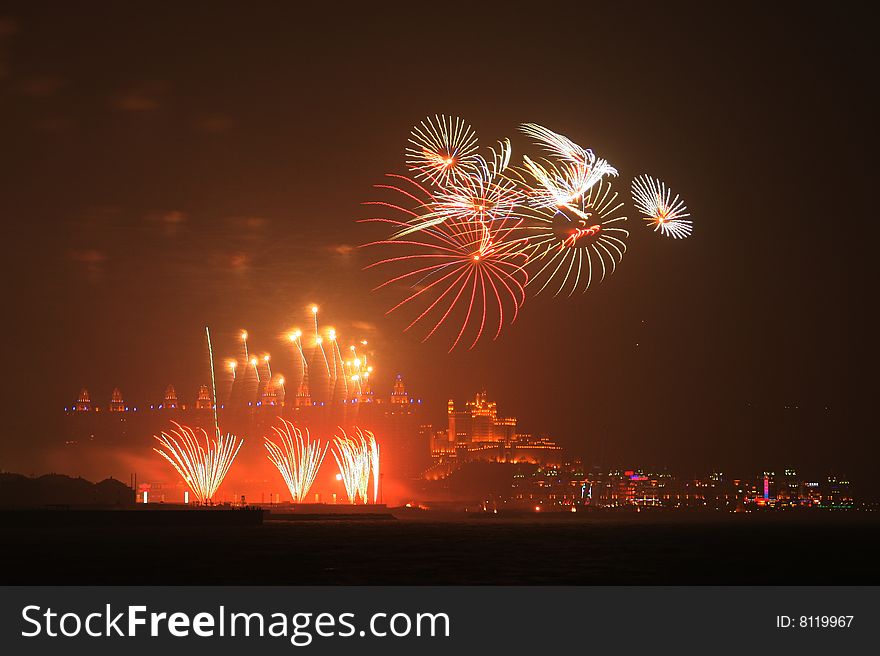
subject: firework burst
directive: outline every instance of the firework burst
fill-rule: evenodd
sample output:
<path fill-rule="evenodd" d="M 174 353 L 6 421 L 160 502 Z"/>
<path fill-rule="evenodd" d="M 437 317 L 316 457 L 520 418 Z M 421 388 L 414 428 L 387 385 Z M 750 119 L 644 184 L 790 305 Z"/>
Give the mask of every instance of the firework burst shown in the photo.
<path fill-rule="evenodd" d="M 632 196 L 635 206 L 643 215 L 644 220 L 654 227 L 654 232 L 659 231 L 664 235 L 679 239 L 687 238 L 693 232 L 692 221 L 687 219 L 690 215 L 684 202 L 678 194 L 672 197 L 672 190 L 668 188 L 664 182 L 646 175 L 642 175 L 632 180 Z"/>
<path fill-rule="evenodd" d="M 585 293 L 594 282 L 600 282 L 616 269 L 626 250 L 625 240 L 630 234 L 623 226 L 628 219 L 621 214 L 623 202 L 618 201 L 618 192 L 613 192 L 610 183 L 600 182 L 588 190 L 578 202 L 533 212 L 530 220 L 525 222 L 517 231 L 528 236 L 526 250 L 529 257 L 529 268 L 532 272 L 527 285 L 540 293 L 549 288 L 555 296 L 567 292 L 570 297 L 579 289 Z"/>
<path fill-rule="evenodd" d="M 424 338 L 429 339 L 452 315 L 461 324 L 449 350 L 454 350 L 469 329 L 474 335 L 469 348 L 477 345 L 489 321 L 497 325 L 493 339 L 498 337 L 505 322 L 505 314 L 513 323 L 525 299 L 525 286 L 528 276 L 524 267 L 527 257 L 523 251 L 524 242 L 510 236 L 520 224 L 520 220 L 507 218 L 495 221 L 447 221 L 421 229 L 411 238 L 381 240 L 367 245 L 401 249 L 402 254 L 377 261 L 366 268 L 396 266 L 404 269 L 374 289 L 400 283 L 408 288 L 408 295 L 386 312 L 390 313 L 405 307 L 424 308 L 408 326 L 407 330 L 421 322 L 431 326 Z M 376 185 L 393 191 L 415 208 L 387 202 L 368 203 L 403 214 L 404 220 L 388 218 L 371 218 L 363 221 L 385 223 L 397 229 L 405 228 L 434 197 L 432 193 L 415 181 L 402 176 L 391 175 L 398 185 Z"/>
<path fill-rule="evenodd" d="M 356 437 L 350 437 L 340 428 L 340 435 L 335 437 L 333 455 L 337 462 L 349 503 L 354 504 L 360 499 L 362 503 L 369 503 L 369 493 L 372 481 L 373 504 L 378 501 L 379 485 L 379 446 L 373 433 L 356 428 Z"/>
<path fill-rule="evenodd" d="M 504 175 L 510 161 L 511 149 L 509 140 L 499 141 L 499 149 L 489 148 L 490 156 L 487 160 L 481 155 L 475 155 L 476 165 L 468 174 L 451 178 L 431 191 L 424 190 L 428 197 L 409 221 L 409 225 L 396 232 L 392 238 L 398 238 L 446 222 L 499 221 L 514 218 L 516 209 L 525 199 L 515 182 Z"/>
<path fill-rule="evenodd" d="M 470 125 L 458 117 L 435 116 L 429 116 L 412 128 L 408 146 L 406 150 L 406 164 L 417 179 L 426 180 L 441 185 L 448 182 L 477 172 L 480 160 L 477 154 L 477 137 Z"/>
<path fill-rule="evenodd" d="M 214 439 L 210 439 L 204 429 L 195 429 L 173 422 L 175 428 L 154 437 L 162 446 L 153 450 L 167 460 L 178 472 L 200 503 L 207 503 L 211 501 L 229 470 L 244 441 L 231 434 L 219 435 Z"/>
<path fill-rule="evenodd" d="M 287 420 L 280 418 L 281 426 L 271 426 L 278 439 L 277 443 L 268 437 L 264 437 L 268 458 L 280 472 L 289 490 L 294 503 L 304 503 L 326 454 L 329 444 L 322 446 L 320 440 L 311 441 L 307 429 L 304 433 Z"/>
<path fill-rule="evenodd" d="M 583 148 L 565 137 L 537 124 L 527 123 L 520 126 L 521 131 L 530 136 L 550 154 L 561 161 L 557 163 L 547 159 L 535 160 L 523 155 L 523 173 L 535 180 L 530 186 L 529 200 L 532 207 L 543 208 L 551 208 L 574 203 L 579 200 L 595 185 L 608 175 L 617 175 L 617 170 L 605 160 L 596 156 L 592 150 Z M 525 178 L 520 175 L 520 180 L 524 182 Z"/>

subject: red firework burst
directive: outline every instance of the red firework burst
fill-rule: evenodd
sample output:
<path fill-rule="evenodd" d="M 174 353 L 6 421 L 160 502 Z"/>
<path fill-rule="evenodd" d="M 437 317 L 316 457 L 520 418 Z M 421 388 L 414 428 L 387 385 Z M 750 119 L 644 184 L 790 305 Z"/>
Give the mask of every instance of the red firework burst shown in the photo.
<path fill-rule="evenodd" d="M 407 296 L 388 310 L 386 314 L 405 307 L 421 307 L 421 311 L 406 329 L 423 321 L 433 325 L 423 339 L 428 340 L 447 321 L 461 320 L 461 324 L 449 350 L 453 350 L 469 330 L 475 334 L 469 348 L 474 347 L 483 335 L 488 322 L 497 325 L 493 339 L 498 337 L 507 317 L 513 323 L 525 299 L 525 285 L 527 281 L 525 243 L 511 236 L 521 221 L 508 217 L 491 221 L 450 219 L 421 229 L 405 237 L 377 241 L 366 245 L 401 249 L 403 254 L 382 259 L 365 267 L 396 267 L 401 270 L 374 289 L 400 284 L 407 288 Z M 400 214 L 402 219 L 383 217 L 366 219 L 361 222 L 383 222 L 398 231 L 406 230 L 425 216 L 437 202 L 435 194 L 413 180 L 404 176 L 389 174 L 395 184 L 375 185 L 399 195 L 399 203 L 380 201 L 364 203 Z"/>

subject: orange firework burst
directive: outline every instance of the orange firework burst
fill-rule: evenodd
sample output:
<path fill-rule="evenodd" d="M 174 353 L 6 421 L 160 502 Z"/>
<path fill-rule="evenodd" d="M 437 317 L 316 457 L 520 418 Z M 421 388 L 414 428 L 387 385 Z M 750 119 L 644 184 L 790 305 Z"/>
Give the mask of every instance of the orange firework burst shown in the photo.
<path fill-rule="evenodd" d="M 244 442 L 232 434 L 220 435 L 218 430 L 216 439 L 210 439 L 204 429 L 195 429 L 172 422 L 176 428 L 155 437 L 163 448 L 154 448 L 154 451 L 170 462 L 184 480 L 200 503 L 206 503 L 212 500 Z M 201 433 L 201 439 L 196 433 Z"/>
<path fill-rule="evenodd" d="M 491 311 L 497 326 L 493 339 L 498 337 L 505 322 L 505 313 L 514 321 L 525 298 L 525 287 L 528 277 L 524 267 L 527 258 L 523 251 L 524 241 L 512 238 L 511 234 L 521 222 L 513 218 L 502 218 L 494 221 L 470 221 L 448 220 L 421 228 L 410 239 L 395 238 L 374 242 L 366 246 L 384 246 L 404 249 L 405 254 L 380 260 L 366 267 L 395 266 L 405 269 L 380 284 L 376 289 L 400 283 L 409 289 L 408 295 L 387 312 L 417 305 L 424 308 L 409 325 L 408 329 L 423 320 L 433 324 L 424 339 L 428 339 L 453 315 L 462 322 L 449 351 L 454 349 L 469 329 L 474 335 L 469 348 L 475 347 L 483 334 Z M 405 231 L 436 200 L 436 196 L 418 183 L 404 176 L 388 175 L 397 181 L 397 185 L 376 185 L 397 193 L 408 207 L 396 203 L 382 202 L 367 203 L 404 215 L 405 221 L 389 218 L 371 218 L 363 221 L 384 223 Z"/>
<path fill-rule="evenodd" d="M 477 138 L 472 128 L 459 117 L 436 116 L 427 118 L 411 129 L 410 146 L 406 148 L 407 165 L 416 177 L 439 184 L 443 184 L 475 172 L 480 160 L 477 154 Z"/>

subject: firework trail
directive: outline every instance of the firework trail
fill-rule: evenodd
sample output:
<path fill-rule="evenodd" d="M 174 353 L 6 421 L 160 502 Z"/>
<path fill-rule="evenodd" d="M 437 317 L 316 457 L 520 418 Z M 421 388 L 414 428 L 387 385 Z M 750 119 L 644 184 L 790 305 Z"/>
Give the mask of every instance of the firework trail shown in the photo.
<path fill-rule="evenodd" d="M 348 374 L 355 385 L 358 396 L 369 391 L 369 378 L 373 371 L 373 367 L 368 365 L 368 357 L 366 353 L 359 355 L 355 345 L 351 345 L 349 349 L 352 355 L 352 360 L 346 361 L 346 366 L 348 370 Z M 361 343 L 365 347 L 367 343 L 364 339 Z"/>
<path fill-rule="evenodd" d="M 177 471 L 200 503 L 207 503 L 212 500 L 244 442 L 232 434 L 219 435 L 219 427 L 216 439 L 210 439 L 204 429 L 195 430 L 172 421 L 176 428 L 155 437 L 161 446 L 153 450 L 167 460 Z M 201 433 L 201 439 L 196 432 Z"/>
<path fill-rule="evenodd" d="M 342 357 L 338 344 L 337 336 L 335 330 L 331 329 L 328 334 L 331 341 L 331 356 L 333 360 L 333 372 L 334 386 L 337 385 L 340 377 L 343 383 L 344 398 L 348 398 L 349 394 L 348 377 L 345 370 L 345 363 Z"/>
<path fill-rule="evenodd" d="M 689 237 L 693 229 L 691 221 L 687 219 L 690 215 L 684 202 L 677 193 L 673 199 L 671 189 L 667 188 L 666 184 L 658 179 L 646 175 L 642 175 L 632 180 L 632 196 L 635 206 L 643 215 L 648 224 L 654 226 L 654 232 L 659 231 L 664 235 L 679 239 L 683 239 Z"/>
<path fill-rule="evenodd" d="M 236 380 L 236 375 L 237 363 L 234 359 L 230 359 L 226 361 L 226 365 L 230 372 L 231 377 L 230 380 L 228 390 L 226 397 L 227 404 L 231 399 Z"/>
<path fill-rule="evenodd" d="M 266 353 L 263 357 L 263 360 L 267 368 L 268 378 L 270 381 L 272 378 L 272 372 L 270 364 L 270 355 Z"/>
<path fill-rule="evenodd" d="M 308 430 L 303 433 L 289 421 L 279 417 L 282 426 L 271 426 L 277 436 L 278 443 L 268 437 L 264 437 L 268 458 L 280 472 L 289 490 L 294 503 L 304 503 L 324 459 L 329 443 L 322 446 L 320 440 L 310 441 Z"/>
<path fill-rule="evenodd" d="M 427 118 L 412 128 L 406 153 L 406 165 L 417 179 L 441 185 L 476 172 L 481 162 L 477 154 L 477 138 L 471 126 L 458 117 L 436 116 Z"/>
<path fill-rule="evenodd" d="M 329 378 L 331 375 L 330 366 L 323 345 L 323 339 L 319 332 L 318 313 L 318 307 L 314 304 L 311 309 L 313 315 L 314 323 L 315 345 L 320 351 L 324 362 L 327 375 Z"/>
<path fill-rule="evenodd" d="M 308 371 L 308 365 L 303 351 L 301 339 L 302 335 L 301 331 L 298 329 L 288 335 L 289 339 L 294 345 L 298 353 L 301 366 L 301 374 L 304 380 L 306 378 Z"/>
<path fill-rule="evenodd" d="M 250 358 L 247 345 L 248 333 L 245 329 L 240 334 L 242 341 L 244 349 L 244 362 L 247 363 Z"/>
<path fill-rule="evenodd" d="M 285 380 L 283 376 L 280 376 L 277 380 L 277 386 L 280 387 L 282 395 L 281 401 L 284 401 L 286 398 L 286 393 Z"/>
<path fill-rule="evenodd" d="M 525 222 L 517 231 L 524 234 L 527 241 L 526 251 L 529 257 L 530 277 L 527 284 L 540 293 L 549 287 L 555 296 L 567 292 L 569 297 L 579 290 L 585 293 L 594 282 L 600 282 L 614 271 L 626 250 L 625 240 L 630 234 L 623 226 L 628 218 L 620 214 L 623 205 L 609 183 L 600 182 L 588 190 L 577 202 L 549 209 L 537 210 L 531 213 L 531 220 Z"/>
<path fill-rule="evenodd" d="M 254 370 L 258 385 L 261 381 L 261 380 L 258 369 L 258 361 L 255 357 L 250 360 L 250 364 Z"/>
<path fill-rule="evenodd" d="M 368 442 L 370 462 L 370 466 L 373 485 L 373 502 L 377 503 L 379 499 L 380 467 L 380 454 L 379 445 L 375 438 L 374 434 L 370 431 L 366 431 Z"/>
<path fill-rule="evenodd" d="M 525 299 L 525 286 L 528 276 L 524 267 L 528 257 L 523 251 L 524 241 L 511 238 L 511 234 L 519 225 L 519 220 L 506 220 L 491 222 L 474 221 L 466 222 L 448 221 L 419 230 L 412 238 L 376 241 L 365 246 L 381 245 L 405 250 L 400 256 L 385 258 L 371 264 L 365 268 L 393 265 L 404 268 L 404 272 L 390 278 L 374 289 L 402 283 L 409 287 L 409 295 L 385 313 L 391 313 L 407 305 L 425 307 L 408 326 L 406 330 L 423 320 L 432 325 L 423 341 L 431 337 L 454 312 L 463 316 L 460 328 L 449 350 L 454 349 L 469 328 L 475 335 L 469 348 L 473 348 L 482 336 L 491 310 L 497 327 L 493 339 L 498 337 L 505 321 L 505 307 L 512 323 Z M 416 210 L 386 202 L 367 203 L 411 217 L 418 216 L 419 196 L 432 198 L 431 192 L 415 181 L 403 176 L 389 175 L 399 181 L 397 185 L 376 185 L 400 194 L 404 200 L 418 203 Z M 387 224 L 395 228 L 404 228 L 409 224 L 405 221 L 383 217 L 362 220 Z"/>
<path fill-rule="evenodd" d="M 339 428 L 341 435 L 335 436 L 333 453 L 338 465 L 349 503 L 354 504 L 360 499 L 362 503 L 369 503 L 369 487 L 372 479 L 373 497 L 373 503 L 377 502 L 378 498 L 379 474 L 379 446 L 373 433 L 356 428 L 356 437 L 349 437 L 344 430 Z"/>
<path fill-rule="evenodd" d="M 210 372 L 212 387 L 212 407 L 215 429 L 215 433 L 218 439 L 220 438 L 220 432 L 218 414 L 217 404 L 216 383 L 214 367 L 214 359 L 209 327 L 205 325 L 205 329 L 210 367 Z"/>

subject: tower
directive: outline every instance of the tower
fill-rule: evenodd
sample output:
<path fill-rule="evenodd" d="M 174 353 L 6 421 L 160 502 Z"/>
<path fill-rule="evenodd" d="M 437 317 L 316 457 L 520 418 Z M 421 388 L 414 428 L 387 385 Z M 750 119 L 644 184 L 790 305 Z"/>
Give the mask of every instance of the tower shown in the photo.
<path fill-rule="evenodd" d="M 494 425 L 497 418 L 497 407 L 495 402 L 488 401 L 486 390 L 476 393 L 474 401 L 467 404 L 471 415 L 471 442 L 490 442 L 494 441 Z"/>
<path fill-rule="evenodd" d="M 178 398 L 175 389 L 173 385 L 169 384 L 165 391 L 163 407 L 165 409 L 178 409 Z"/>
<path fill-rule="evenodd" d="M 391 404 L 405 404 L 409 403 L 406 389 L 401 375 L 397 374 L 394 382 L 390 400 Z"/>
<path fill-rule="evenodd" d="M 80 392 L 73 409 L 77 412 L 88 412 L 92 409 L 90 397 L 88 390 L 83 387 Z"/>
<path fill-rule="evenodd" d="M 275 379 L 271 379 L 266 382 L 263 388 L 261 395 L 261 406 L 264 408 L 276 406 L 278 404 L 276 384 Z"/>
<path fill-rule="evenodd" d="M 470 409 L 460 410 L 455 409 L 454 401 L 450 399 L 447 406 L 449 442 L 457 449 L 462 449 L 466 451 L 471 441 L 472 435 L 472 419 Z"/>
<path fill-rule="evenodd" d="M 294 403 L 295 407 L 306 407 L 311 405 L 311 401 L 309 385 L 306 374 L 303 378 L 298 387 Z"/>
<path fill-rule="evenodd" d="M 213 406 L 210 390 L 207 385 L 201 385 L 199 389 L 195 407 L 198 410 L 210 410 Z"/>
<path fill-rule="evenodd" d="M 111 412 L 125 412 L 125 406 L 123 398 L 120 390 L 118 387 L 113 389 L 111 396 L 111 399 L 108 410 Z"/>

